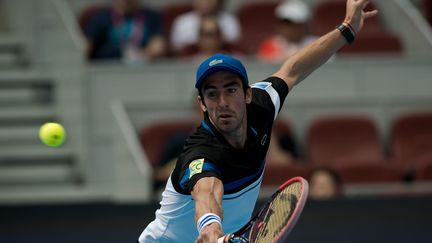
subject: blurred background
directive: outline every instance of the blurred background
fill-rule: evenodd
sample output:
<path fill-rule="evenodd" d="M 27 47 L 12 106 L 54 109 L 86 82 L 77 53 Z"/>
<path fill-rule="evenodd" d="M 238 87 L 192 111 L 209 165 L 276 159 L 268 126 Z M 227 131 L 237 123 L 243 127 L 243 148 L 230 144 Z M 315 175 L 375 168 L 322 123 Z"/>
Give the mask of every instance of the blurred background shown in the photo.
<path fill-rule="evenodd" d="M 0 242 L 135 242 L 141 232 L 152 219 L 167 177 L 187 135 L 193 131 L 200 119 L 195 102 L 194 76 L 197 63 L 214 52 L 230 53 L 243 60 L 252 83 L 259 81 L 276 71 L 282 61 L 302 47 L 333 28 L 344 19 L 345 0 L 236 1 L 230 0 L 0 0 Z M 290 93 L 275 125 L 259 205 L 287 178 L 299 175 L 308 179 L 311 187 L 310 199 L 298 224 L 290 236 L 290 242 L 431 242 L 432 200 L 432 0 L 373 0 L 372 7 L 380 10 L 379 16 L 366 22 L 353 45 L 346 46 Z M 48 148 L 38 140 L 38 128 L 48 120 L 63 124 L 67 132 L 67 142 L 59 148 Z"/>

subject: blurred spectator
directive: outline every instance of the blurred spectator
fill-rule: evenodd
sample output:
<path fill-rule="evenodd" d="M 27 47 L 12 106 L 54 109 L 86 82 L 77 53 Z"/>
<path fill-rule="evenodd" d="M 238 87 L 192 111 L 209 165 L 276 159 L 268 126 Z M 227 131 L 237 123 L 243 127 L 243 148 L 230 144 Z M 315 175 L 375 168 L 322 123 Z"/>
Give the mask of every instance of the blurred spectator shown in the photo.
<path fill-rule="evenodd" d="M 318 167 L 313 170 L 310 174 L 309 179 L 310 188 L 309 189 L 309 198 L 316 200 L 326 200 L 341 197 L 343 193 L 342 182 L 340 176 L 333 170 L 329 168 L 325 167 Z"/>
<path fill-rule="evenodd" d="M 171 44 L 175 52 L 179 52 L 183 48 L 189 45 L 198 43 L 199 35 L 199 31 L 201 23 L 201 18 L 205 17 L 212 16 L 218 20 L 223 41 L 227 43 L 234 43 L 240 39 L 241 32 L 239 23 L 235 16 L 223 11 L 224 0 L 193 0 L 194 10 L 179 16 L 174 20 L 173 27 L 171 34 Z"/>
<path fill-rule="evenodd" d="M 311 12 L 308 6 L 300 0 L 286 0 L 277 6 L 275 10 L 275 17 L 277 18 L 278 22 L 275 35 L 264 40 L 259 46 L 257 55 L 260 60 L 267 62 L 279 63 L 295 53 L 299 49 L 315 40 L 317 38 L 309 33 L 309 24 L 311 17 Z"/>
<path fill-rule="evenodd" d="M 145 59 L 150 59 L 162 56 L 165 51 L 165 43 L 161 33 L 161 19 L 157 13 L 145 7 L 141 6 L 138 0 L 112 0 L 112 7 L 98 11 L 89 21 L 88 25 L 84 26 L 84 32 L 88 42 L 87 49 L 87 55 L 89 59 L 115 59 L 122 58 L 124 61 L 131 62 L 141 61 Z"/>
<path fill-rule="evenodd" d="M 199 60 L 205 59 L 214 54 L 219 53 L 229 54 L 233 55 L 240 54 L 239 50 L 233 45 L 225 42 L 222 37 L 221 30 L 219 23 L 217 18 L 213 16 L 206 16 L 201 18 L 201 24 L 200 22 L 198 41 L 196 44 L 187 45 L 186 47 L 181 50 L 180 55 L 183 56 L 193 56 Z"/>
<path fill-rule="evenodd" d="M 279 118 L 274 121 L 267 157 L 267 164 L 272 165 L 290 165 L 297 161 L 298 155 L 297 145 L 294 138 L 291 127 L 288 121 L 282 118 Z"/>
<path fill-rule="evenodd" d="M 268 151 L 267 159 L 267 163 L 273 164 L 288 165 L 293 164 L 297 156 L 297 149 L 294 141 L 292 137 L 287 134 L 280 135 L 273 131 L 272 134 Z"/>

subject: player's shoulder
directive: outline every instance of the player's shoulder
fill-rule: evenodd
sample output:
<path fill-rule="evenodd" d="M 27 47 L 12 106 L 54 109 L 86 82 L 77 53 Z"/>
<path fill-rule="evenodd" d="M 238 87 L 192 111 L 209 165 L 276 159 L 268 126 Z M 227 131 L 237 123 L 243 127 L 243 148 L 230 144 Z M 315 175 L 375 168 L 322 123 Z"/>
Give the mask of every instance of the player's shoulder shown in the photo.
<path fill-rule="evenodd" d="M 204 125 L 205 123 L 203 121 L 199 127 L 198 127 L 196 131 L 189 136 L 186 141 L 186 145 L 194 146 L 198 146 L 207 144 L 208 143 L 212 143 L 214 139 L 214 135 L 213 135 L 211 130 L 204 127 Z"/>
<path fill-rule="evenodd" d="M 197 131 L 187 138 L 182 152 L 179 156 L 177 160 L 176 166 L 171 176 L 171 180 L 176 191 L 183 194 L 189 194 L 189 187 L 195 183 L 197 178 L 190 183 L 190 179 L 196 174 L 201 173 L 202 175 L 211 173 L 207 171 L 219 171 L 218 167 L 220 161 L 226 161 L 222 158 L 226 153 L 225 149 L 221 142 L 201 125 Z"/>
<path fill-rule="evenodd" d="M 284 80 L 278 77 L 274 76 L 271 76 L 261 81 L 251 84 L 251 88 L 256 89 L 267 90 L 268 88 L 272 86 L 275 88 L 286 89 L 287 93 L 288 91 L 288 86 Z"/>
<path fill-rule="evenodd" d="M 187 158 L 196 157 L 202 156 L 209 157 L 220 152 L 223 148 L 223 144 L 221 142 L 217 137 L 210 127 L 206 127 L 206 123 L 203 122 L 201 126 L 197 130 L 197 131 L 190 135 L 186 140 L 184 148 L 182 154 Z"/>
<path fill-rule="evenodd" d="M 250 106 L 254 112 L 255 116 L 256 117 L 269 116 L 275 119 L 280 110 L 289 91 L 288 85 L 286 84 L 284 80 L 278 77 L 272 76 L 251 85 L 252 91 L 252 101 Z"/>

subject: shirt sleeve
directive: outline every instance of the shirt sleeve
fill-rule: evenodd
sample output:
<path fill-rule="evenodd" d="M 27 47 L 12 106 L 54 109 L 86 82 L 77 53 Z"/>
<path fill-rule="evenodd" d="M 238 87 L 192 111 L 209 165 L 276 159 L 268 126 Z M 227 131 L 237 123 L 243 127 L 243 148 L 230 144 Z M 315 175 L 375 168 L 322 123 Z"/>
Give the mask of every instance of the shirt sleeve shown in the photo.
<path fill-rule="evenodd" d="M 254 97 L 253 98 L 253 102 L 262 107 L 266 108 L 271 109 L 274 115 L 273 119 L 276 119 L 282 107 L 286 97 L 289 91 L 288 85 L 281 79 L 277 77 L 270 77 L 262 81 L 252 84 L 251 87 L 253 90 Z"/>
<path fill-rule="evenodd" d="M 221 179 L 221 175 L 220 171 L 215 164 L 211 162 L 204 158 L 198 158 L 200 159 L 195 159 L 189 162 L 185 168 L 184 174 L 181 178 L 180 182 L 180 186 L 183 190 L 191 192 L 193 188 L 199 179 L 206 177 L 215 177 Z"/>
<path fill-rule="evenodd" d="M 199 18 L 196 14 L 190 12 L 179 16 L 175 19 L 172 26 L 171 35 L 171 45 L 175 50 L 179 50 L 187 45 L 192 44 L 197 42 L 198 38 Z"/>
<path fill-rule="evenodd" d="M 235 42 L 239 40 L 241 36 L 241 28 L 238 19 L 234 16 L 230 14 L 226 13 L 224 13 L 219 20 L 219 24 L 221 27 L 224 40 L 231 43 Z"/>

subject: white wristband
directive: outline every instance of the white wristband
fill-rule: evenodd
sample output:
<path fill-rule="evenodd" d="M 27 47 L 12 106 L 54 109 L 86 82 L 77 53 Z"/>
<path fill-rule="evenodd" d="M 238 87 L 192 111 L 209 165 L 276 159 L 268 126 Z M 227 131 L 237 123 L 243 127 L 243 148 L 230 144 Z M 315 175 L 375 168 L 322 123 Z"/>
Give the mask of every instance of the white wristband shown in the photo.
<path fill-rule="evenodd" d="M 212 223 L 218 223 L 221 227 L 221 218 L 217 215 L 213 213 L 206 213 L 199 218 L 197 222 L 197 229 L 199 233 L 200 233 L 203 228 L 208 225 Z"/>

